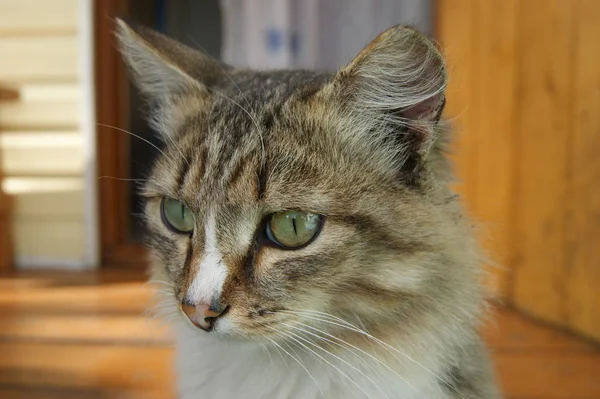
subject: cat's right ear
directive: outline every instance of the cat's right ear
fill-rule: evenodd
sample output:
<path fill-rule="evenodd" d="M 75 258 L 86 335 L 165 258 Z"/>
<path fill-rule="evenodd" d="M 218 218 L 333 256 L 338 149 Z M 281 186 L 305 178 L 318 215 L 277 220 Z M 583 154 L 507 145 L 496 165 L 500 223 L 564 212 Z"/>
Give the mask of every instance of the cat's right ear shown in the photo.
<path fill-rule="evenodd" d="M 116 34 L 121 52 L 133 75 L 136 84 L 143 94 L 152 99 L 159 100 L 163 97 L 188 91 L 193 91 L 197 94 L 209 95 L 210 86 L 221 77 L 226 66 L 222 65 L 208 56 L 148 28 L 128 24 L 120 19 L 116 19 Z"/>

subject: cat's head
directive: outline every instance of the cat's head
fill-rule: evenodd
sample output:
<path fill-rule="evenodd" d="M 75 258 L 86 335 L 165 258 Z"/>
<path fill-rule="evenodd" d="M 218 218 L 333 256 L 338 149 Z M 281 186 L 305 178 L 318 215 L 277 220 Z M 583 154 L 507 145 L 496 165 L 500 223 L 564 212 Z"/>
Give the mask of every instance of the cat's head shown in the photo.
<path fill-rule="evenodd" d="M 333 317 L 362 322 L 366 328 L 423 322 L 422 316 L 462 306 L 460 296 L 471 290 L 474 259 L 458 208 L 442 177 L 445 167 L 437 142 L 447 80 L 443 58 L 434 44 L 414 29 L 397 26 L 385 31 L 355 57 L 349 64 L 333 74 L 304 71 L 261 72 L 235 69 L 148 29 L 132 27 L 119 20 L 118 35 L 122 51 L 137 84 L 152 104 L 152 125 L 162 134 L 165 146 L 142 192 L 147 199 L 146 214 L 154 277 L 167 283 L 177 304 L 191 320 L 211 333 L 242 337 L 280 337 L 300 323 L 329 329 L 342 328 Z"/>

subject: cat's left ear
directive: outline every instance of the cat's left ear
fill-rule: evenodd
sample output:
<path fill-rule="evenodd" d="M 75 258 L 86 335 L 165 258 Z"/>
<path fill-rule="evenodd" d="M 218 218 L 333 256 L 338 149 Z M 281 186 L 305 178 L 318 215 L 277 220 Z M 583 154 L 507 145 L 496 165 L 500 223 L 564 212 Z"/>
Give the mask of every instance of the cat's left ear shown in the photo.
<path fill-rule="evenodd" d="M 345 67 L 339 71 L 334 80 L 337 92 L 344 103 L 360 118 L 364 118 L 364 125 L 371 123 L 381 126 L 387 126 L 390 133 L 396 135 L 403 147 L 420 155 L 425 155 L 436 138 L 437 131 L 436 126 L 441 116 L 445 103 L 444 91 L 447 83 L 447 77 L 443 57 L 432 41 L 413 28 L 401 26 L 395 26 L 382 33 L 364 49 Z"/>

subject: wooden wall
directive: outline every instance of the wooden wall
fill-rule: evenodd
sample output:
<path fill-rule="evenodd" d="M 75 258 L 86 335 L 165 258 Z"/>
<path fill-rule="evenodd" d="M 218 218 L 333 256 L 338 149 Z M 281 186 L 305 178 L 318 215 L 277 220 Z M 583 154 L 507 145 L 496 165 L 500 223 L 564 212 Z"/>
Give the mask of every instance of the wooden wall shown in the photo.
<path fill-rule="evenodd" d="M 78 61 L 78 0 L 0 0 L 0 84 L 16 89 L 19 93 L 19 101 L 0 104 L 0 137 L 1 167 L 5 176 L 3 187 L 6 192 L 14 197 L 13 235 L 17 262 L 24 264 L 80 263 L 84 255 L 83 197 L 83 173 L 85 164 L 80 127 L 81 88 Z"/>
<path fill-rule="evenodd" d="M 472 213 L 481 223 L 481 236 L 491 255 L 492 289 L 501 298 L 523 312 L 600 340 L 600 295 L 597 287 L 600 275 L 600 1 L 590 0 L 437 0 L 437 36 L 445 49 L 449 63 L 451 80 L 448 92 L 448 115 L 453 118 L 458 131 L 455 157 L 461 181 L 460 188 Z"/>

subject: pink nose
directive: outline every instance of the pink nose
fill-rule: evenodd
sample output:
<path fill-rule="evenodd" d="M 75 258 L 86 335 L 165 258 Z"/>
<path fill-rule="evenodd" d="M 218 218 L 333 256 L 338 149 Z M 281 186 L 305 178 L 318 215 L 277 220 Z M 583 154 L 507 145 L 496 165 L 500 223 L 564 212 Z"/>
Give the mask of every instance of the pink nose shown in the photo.
<path fill-rule="evenodd" d="M 181 307 L 183 312 L 194 325 L 206 331 L 210 331 L 212 330 L 217 319 L 218 318 L 225 313 L 226 307 L 223 307 L 221 311 L 211 308 L 210 304 L 202 303 L 194 306 L 182 302 Z"/>

